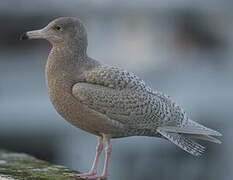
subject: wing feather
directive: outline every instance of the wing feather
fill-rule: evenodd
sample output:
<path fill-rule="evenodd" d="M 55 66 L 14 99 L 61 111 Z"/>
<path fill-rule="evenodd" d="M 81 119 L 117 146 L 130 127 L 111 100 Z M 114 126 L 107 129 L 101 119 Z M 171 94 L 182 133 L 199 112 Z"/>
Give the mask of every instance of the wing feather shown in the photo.
<path fill-rule="evenodd" d="M 74 85 L 72 90 L 75 97 L 90 108 L 124 124 L 126 124 L 133 128 L 142 129 L 155 129 L 160 126 L 167 125 L 174 125 L 181 124 L 184 117 L 184 113 L 181 108 L 171 101 L 169 97 L 161 93 L 153 91 L 139 78 L 134 74 L 114 67 L 102 66 L 87 71 L 83 73 L 84 81 Z"/>

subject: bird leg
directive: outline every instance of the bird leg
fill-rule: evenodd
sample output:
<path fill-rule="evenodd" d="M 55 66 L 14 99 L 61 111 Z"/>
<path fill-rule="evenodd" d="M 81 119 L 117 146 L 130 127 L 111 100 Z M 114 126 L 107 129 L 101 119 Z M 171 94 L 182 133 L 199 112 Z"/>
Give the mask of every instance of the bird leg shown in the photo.
<path fill-rule="evenodd" d="M 99 158 L 100 155 L 103 149 L 103 138 L 101 137 L 97 137 L 96 153 L 95 156 L 92 166 L 89 172 L 80 174 L 68 174 L 68 176 L 75 177 L 88 178 L 90 176 L 92 177 L 96 175 L 97 173 L 97 166 Z"/>
<path fill-rule="evenodd" d="M 104 179 L 107 178 L 108 174 L 108 168 L 111 152 L 111 147 L 110 138 L 106 136 L 104 136 L 104 141 L 106 142 L 105 153 L 105 159 L 103 171 L 101 177 L 102 178 Z"/>
<path fill-rule="evenodd" d="M 94 160 L 92 166 L 91 171 L 90 169 L 89 174 L 94 175 L 97 173 L 97 166 L 99 158 L 100 155 L 103 149 L 103 139 L 102 137 L 98 137 L 98 140 L 96 148 L 96 152 Z"/>
<path fill-rule="evenodd" d="M 95 175 L 91 176 L 87 176 L 84 178 L 91 179 L 106 179 L 108 175 L 108 167 L 110 158 L 111 150 L 110 138 L 107 135 L 103 134 L 103 140 L 106 144 L 105 151 L 105 158 L 103 171 L 101 176 L 97 176 Z"/>

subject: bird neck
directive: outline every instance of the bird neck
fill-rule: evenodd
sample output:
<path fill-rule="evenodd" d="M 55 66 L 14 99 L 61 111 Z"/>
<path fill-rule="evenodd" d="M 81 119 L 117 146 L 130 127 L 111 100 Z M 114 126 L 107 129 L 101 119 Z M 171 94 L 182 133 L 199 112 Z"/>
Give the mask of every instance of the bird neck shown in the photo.
<path fill-rule="evenodd" d="M 74 39 L 74 40 L 66 42 L 68 41 L 66 41 L 62 42 L 53 44 L 52 52 L 53 51 L 57 53 L 61 53 L 67 56 L 73 56 L 80 59 L 86 58 L 87 56 L 86 51 L 87 53 L 87 42 L 85 40 L 81 40 L 81 38 L 79 41 Z"/>
<path fill-rule="evenodd" d="M 54 77 L 60 77 L 62 73 L 66 73 L 70 75 L 70 77 L 75 76 L 78 74 L 78 68 L 86 59 L 86 54 L 82 53 L 80 53 L 80 50 L 73 50 L 66 46 L 53 46 L 52 50 L 50 51 L 46 67 L 47 74 L 48 73 L 52 75 L 53 73 Z"/>
<path fill-rule="evenodd" d="M 62 78 L 62 73 L 68 74 L 69 75 L 64 78 L 69 78 L 76 81 L 79 81 L 82 76 L 82 72 L 100 65 L 101 64 L 97 61 L 87 56 L 86 51 L 84 52 L 83 50 L 79 49 L 73 49 L 68 46 L 53 46 L 52 50 L 50 51 L 46 66 L 46 76 L 56 78 Z"/>
<path fill-rule="evenodd" d="M 52 57 L 58 61 L 62 61 L 64 63 L 75 64 L 79 64 L 86 60 L 87 59 L 86 48 L 82 47 L 84 46 L 75 45 L 70 43 L 68 44 L 62 44 L 53 46 L 53 47 L 49 55 L 50 58 L 50 56 Z"/>

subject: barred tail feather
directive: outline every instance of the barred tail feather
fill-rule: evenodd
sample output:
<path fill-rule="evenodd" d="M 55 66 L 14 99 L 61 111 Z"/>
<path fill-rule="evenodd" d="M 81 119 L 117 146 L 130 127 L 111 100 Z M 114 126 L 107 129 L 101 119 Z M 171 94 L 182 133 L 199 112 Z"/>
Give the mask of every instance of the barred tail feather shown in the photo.
<path fill-rule="evenodd" d="M 184 124 L 186 125 L 181 127 L 175 126 L 170 126 L 158 127 L 157 130 L 158 133 L 170 141 L 189 153 L 195 156 L 199 156 L 200 155 L 204 152 L 205 148 L 199 144 L 193 141 L 191 138 L 204 140 L 220 144 L 222 142 L 221 141 L 211 136 L 222 136 L 221 133 L 206 127 L 196 122 L 189 119 L 187 124 Z"/>
<path fill-rule="evenodd" d="M 176 133 L 189 134 L 203 135 L 214 136 L 222 136 L 222 134 L 217 131 L 214 130 L 206 127 L 196 122 L 189 119 L 187 124 L 186 124 L 183 126 L 164 126 L 162 127 L 164 131 Z"/>
<path fill-rule="evenodd" d="M 211 142 L 219 144 L 223 143 L 222 142 L 216 138 L 215 138 L 211 136 L 205 135 L 191 134 L 189 135 L 185 135 L 192 138 L 193 138 L 202 140 Z"/>
<path fill-rule="evenodd" d="M 223 135 L 217 131 L 214 130 L 206 127 L 190 119 L 189 118 L 187 126 L 190 127 L 194 127 L 200 129 L 207 130 L 205 131 L 212 132 L 210 134 L 206 134 L 206 135 L 221 136 Z"/>
<path fill-rule="evenodd" d="M 180 134 L 172 132 L 167 132 L 167 131 L 162 128 L 164 127 L 159 127 L 158 129 L 157 127 L 157 132 L 170 141 L 175 144 L 182 149 L 187 152 L 195 156 L 200 156 L 204 151 L 205 149 L 206 148 L 201 145 L 195 142 L 188 137 L 183 134 Z"/>
<path fill-rule="evenodd" d="M 218 132 L 208 128 L 202 128 L 195 126 L 191 126 L 193 127 L 189 126 L 180 127 L 170 126 L 164 126 L 163 129 L 164 130 L 168 132 L 178 133 L 187 134 L 192 134 L 207 135 L 216 136 L 220 136 L 222 135 Z"/>

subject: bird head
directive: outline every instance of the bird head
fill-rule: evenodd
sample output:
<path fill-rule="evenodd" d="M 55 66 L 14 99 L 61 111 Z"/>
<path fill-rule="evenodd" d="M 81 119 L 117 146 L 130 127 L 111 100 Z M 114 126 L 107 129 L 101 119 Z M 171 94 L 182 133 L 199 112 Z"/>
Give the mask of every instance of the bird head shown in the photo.
<path fill-rule="evenodd" d="M 62 44 L 62 45 L 67 44 L 78 44 L 82 43 L 85 46 L 87 46 L 87 34 L 84 26 L 80 20 L 78 18 L 74 17 L 61 17 L 54 20 L 48 24 L 48 25 L 41 29 L 37 30 L 29 31 L 21 35 L 21 40 L 32 39 L 45 39 L 49 41 L 54 46 Z"/>

